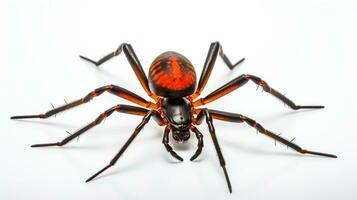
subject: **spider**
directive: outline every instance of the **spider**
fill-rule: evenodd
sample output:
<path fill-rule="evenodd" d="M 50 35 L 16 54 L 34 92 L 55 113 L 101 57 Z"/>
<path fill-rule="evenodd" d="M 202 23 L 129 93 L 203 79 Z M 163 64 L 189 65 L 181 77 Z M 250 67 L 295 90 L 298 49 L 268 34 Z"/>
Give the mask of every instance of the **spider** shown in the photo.
<path fill-rule="evenodd" d="M 87 183 L 92 180 L 110 167 L 114 166 L 120 157 L 152 117 L 159 126 L 165 126 L 162 142 L 168 152 L 177 160 L 184 161 L 173 149 L 169 143 L 169 134 L 171 133 L 174 140 L 181 143 L 187 141 L 190 137 L 192 132 L 196 137 L 198 141 L 196 153 L 189 159 L 193 161 L 201 154 L 203 146 L 203 135 L 195 126 L 200 124 L 205 120 L 216 151 L 218 155 L 220 166 L 222 167 L 228 188 L 230 193 L 232 193 L 232 188 L 226 168 L 226 164 L 218 141 L 213 123 L 213 119 L 239 123 L 245 122 L 262 134 L 267 136 L 285 145 L 302 154 L 309 154 L 337 158 L 337 156 L 330 154 L 307 150 L 302 148 L 296 144 L 266 129 L 254 120 L 246 116 L 239 114 L 209 109 L 201 107 L 230 93 L 241 87 L 250 81 L 262 87 L 264 91 L 271 94 L 295 110 L 304 109 L 321 109 L 325 106 L 305 106 L 297 105 L 292 101 L 271 87 L 263 80 L 257 76 L 245 74 L 239 76 L 214 91 L 203 98 L 197 99 L 205 87 L 211 74 L 213 68 L 218 55 L 222 58 L 224 62 L 231 70 L 244 61 L 244 58 L 233 65 L 223 51 L 221 44 L 218 42 L 213 42 L 210 46 L 201 75 L 196 89 L 196 75 L 194 67 L 186 57 L 176 52 L 170 51 L 161 54 L 151 63 L 148 79 L 131 45 L 126 43 L 121 44 L 115 51 L 102 58 L 97 62 L 82 56 L 79 57 L 98 66 L 112 58 L 119 55 L 123 52 L 142 86 L 146 92 L 154 101 L 148 101 L 136 94 L 124 88 L 114 85 L 109 85 L 98 88 L 79 99 L 53 109 L 43 114 L 14 116 L 10 119 L 39 118 L 47 118 L 61 112 L 88 102 L 95 97 L 107 92 L 137 104 L 142 107 L 119 104 L 107 110 L 98 116 L 95 120 L 59 142 L 39 144 L 35 144 L 30 147 L 63 146 L 72 140 L 100 123 L 106 118 L 116 111 L 122 113 L 143 116 L 142 120 L 129 138 L 119 151 L 105 167 L 86 180 Z"/>

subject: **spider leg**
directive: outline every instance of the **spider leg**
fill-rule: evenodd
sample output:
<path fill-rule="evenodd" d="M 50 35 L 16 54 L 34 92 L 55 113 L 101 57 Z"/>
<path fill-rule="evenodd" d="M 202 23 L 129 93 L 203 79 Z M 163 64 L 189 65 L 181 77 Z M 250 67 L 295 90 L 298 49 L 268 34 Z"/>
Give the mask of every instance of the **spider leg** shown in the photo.
<path fill-rule="evenodd" d="M 197 139 L 198 139 L 197 149 L 195 153 L 190 159 L 192 161 L 193 161 L 201 154 L 203 146 L 204 146 L 203 139 L 203 135 L 196 127 L 192 126 L 191 129 L 195 134 Z"/>
<path fill-rule="evenodd" d="M 204 105 L 213 101 L 239 88 L 244 85 L 250 80 L 254 82 L 256 84 L 262 87 L 264 91 L 271 94 L 286 104 L 291 108 L 295 110 L 302 109 L 320 109 L 325 107 L 323 106 L 305 106 L 297 105 L 292 101 L 279 92 L 269 86 L 265 81 L 260 78 L 253 75 L 248 75 L 244 74 L 234 79 L 216 90 L 211 93 L 205 97 L 199 99 L 194 102 L 193 103 L 194 106 L 199 106 Z"/>
<path fill-rule="evenodd" d="M 142 116 L 147 115 L 145 114 L 149 112 L 149 110 L 143 108 L 126 105 L 117 105 L 107 110 L 97 117 L 95 120 L 84 127 L 78 130 L 74 133 L 63 139 L 62 141 L 53 143 L 37 144 L 32 145 L 31 147 L 36 147 L 57 146 L 62 146 L 66 144 L 75 138 L 78 137 L 85 132 L 97 125 L 101 123 L 104 119 L 108 117 L 115 111 L 119 112 L 124 113 Z"/>
<path fill-rule="evenodd" d="M 13 119 L 36 118 L 47 118 L 51 116 L 66 110 L 80 105 L 88 102 L 95 97 L 99 96 L 100 95 L 105 92 L 108 92 L 115 95 L 125 99 L 142 106 L 149 108 L 157 108 L 156 104 L 146 100 L 132 92 L 121 87 L 113 85 L 108 85 L 96 89 L 88 94 L 84 97 L 80 99 L 76 100 L 54 109 L 47 111 L 45 114 L 33 115 L 14 116 L 10 118 Z"/>
<path fill-rule="evenodd" d="M 206 118 L 206 122 L 208 126 L 210 134 L 214 144 L 214 146 L 218 155 L 219 161 L 224 173 L 229 191 L 231 193 L 232 193 L 232 189 L 228 174 L 225 165 L 226 167 L 226 164 L 217 139 L 214 126 L 213 125 L 212 115 L 211 114 L 208 109 L 198 109 L 200 110 L 195 110 L 199 112 L 199 113 L 196 117 L 194 123 L 199 124 L 201 124 L 203 120 L 204 116 Z"/>
<path fill-rule="evenodd" d="M 299 146 L 291 141 L 288 140 L 266 129 L 254 120 L 245 116 L 238 114 L 225 112 L 214 110 L 208 110 L 208 111 L 212 116 L 214 118 L 220 120 L 239 123 L 245 122 L 249 125 L 254 128 L 259 132 L 267 136 L 288 146 L 298 152 L 302 154 L 310 154 L 328 157 L 337 158 L 335 155 L 326 153 L 317 152 L 304 149 Z"/>
<path fill-rule="evenodd" d="M 90 59 L 80 55 L 80 59 L 81 58 L 90 62 L 98 66 L 104 63 L 110 59 L 121 54 L 122 50 L 124 53 L 128 61 L 135 73 L 142 86 L 148 95 L 152 98 L 157 101 L 159 100 L 159 97 L 152 93 L 148 85 L 148 81 L 141 64 L 134 51 L 131 45 L 126 43 L 122 43 L 115 51 L 105 56 L 101 59 L 98 61 L 94 61 Z"/>
<path fill-rule="evenodd" d="M 136 127 L 134 131 L 130 137 L 127 141 L 122 147 L 119 151 L 113 158 L 107 166 L 106 166 L 102 169 L 86 180 L 87 183 L 103 172 L 109 168 L 115 165 L 115 164 L 120 157 L 131 143 L 139 133 L 142 129 L 149 121 L 152 115 L 158 115 L 158 112 L 154 110 L 150 110 L 150 111 L 146 113 L 146 114 L 143 118 L 140 124 Z"/>
<path fill-rule="evenodd" d="M 169 133 L 171 130 L 167 125 L 164 131 L 164 134 L 162 142 L 164 145 L 167 151 L 175 158 L 180 161 L 183 161 L 183 157 L 182 159 L 173 149 L 169 144 Z"/>
<path fill-rule="evenodd" d="M 220 55 L 224 62 L 231 70 L 235 68 L 238 64 L 242 63 L 245 59 L 246 58 L 243 58 L 234 64 L 231 63 L 231 62 L 223 51 L 223 49 L 220 43 L 218 42 L 212 42 L 210 46 L 206 59 L 201 75 L 197 89 L 194 94 L 191 95 L 191 99 L 194 99 L 198 97 L 205 87 L 207 83 L 213 68 L 214 67 L 217 56 Z"/>

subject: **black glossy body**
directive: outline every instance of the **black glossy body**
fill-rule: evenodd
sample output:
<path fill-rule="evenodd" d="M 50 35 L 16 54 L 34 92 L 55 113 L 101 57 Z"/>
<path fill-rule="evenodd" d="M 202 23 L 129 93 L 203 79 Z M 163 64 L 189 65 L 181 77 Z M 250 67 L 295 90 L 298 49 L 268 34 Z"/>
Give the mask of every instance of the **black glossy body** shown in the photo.
<path fill-rule="evenodd" d="M 162 102 L 161 104 L 164 117 L 170 124 L 172 128 L 172 135 L 175 140 L 181 142 L 187 141 L 190 137 L 190 132 L 189 130 L 192 123 L 193 115 L 193 108 L 190 102 L 187 98 L 183 97 L 184 98 L 163 98 Z"/>
<path fill-rule="evenodd" d="M 293 140 L 288 140 L 266 129 L 254 120 L 245 116 L 240 114 L 224 112 L 200 107 L 218 99 L 232 92 L 241 87 L 250 81 L 262 87 L 265 92 L 269 93 L 286 104 L 294 110 L 305 109 L 316 109 L 325 108 L 322 106 L 303 106 L 295 104 L 294 102 L 268 85 L 264 80 L 256 76 L 244 74 L 236 78 L 212 92 L 203 98 L 197 99 L 205 87 L 213 69 L 217 57 L 220 56 L 228 67 L 232 69 L 240 63 L 244 61 L 244 58 L 234 64 L 232 64 L 226 55 L 225 55 L 219 42 L 213 42 L 209 49 L 198 84 L 196 89 L 196 74 L 192 65 L 188 59 L 180 54 L 172 51 L 166 52 L 158 56 L 150 66 L 149 75 L 148 79 L 131 45 L 126 43 L 121 44 L 115 51 L 109 54 L 98 61 L 94 61 L 88 58 L 81 56 L 80 57 L 98 66 L 123 52 L 144 90 L 155 102 L 149 101 L 126 89 L 115 85 L 109 85 L 98 88 L 89 93 L 82 98 L 69 102 L 62 106 L 54 108 L 43 114 L 14 116 L 10 119 L 41 118 L 47 118 L 61 112 L 78 106 L 84 104 L 106 92 L 127 100 L 142 107 L 119 104 L 105 111 L 94 120 L 82 128 L 72 133 L 61 141 L 52 143 L 35 144 L 30 147 L 63 146 L 99 124 L 113 113 L 117 112 L 135 115 L 142 116 L 142 119 L 131 135 L 108 164 L 102 169 L 86 180 L 87 183 L 114 165 L 138 135 L 151 118 L 155 120 L 159 126 L 165 126 L 162 142 L 168 152 L 179 161 L 184 161 L 173 149 L 169 143 L 169 134 L 172 133 L 173 138 L 177 141 L 182 142 L 187 141 L 190 137 L 190 132 L 194 133 L 197 139 L 197 150 L 189 160 L 194 161 L 201 153 L 204 145 L 203 140 L 203 135 L 196 126 L 200 124 L 205 120 L 222 168 L 225 176 L 229 192 L 233 192 L 227 171 L 226 164 L 217 137 L 213 121 L 218 120 L 237 123 L 245 122 L 262 134 L 279 142 L 302 154 L 310 154 L 336 158 L 336 155 L 307 150 L 302 148 L 293 142 Z"/>

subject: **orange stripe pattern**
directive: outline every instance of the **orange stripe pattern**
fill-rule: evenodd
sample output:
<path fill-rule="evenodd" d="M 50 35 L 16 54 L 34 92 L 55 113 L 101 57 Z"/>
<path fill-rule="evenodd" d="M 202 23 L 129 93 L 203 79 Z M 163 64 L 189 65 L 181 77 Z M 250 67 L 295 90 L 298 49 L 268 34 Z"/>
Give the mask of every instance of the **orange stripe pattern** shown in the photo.
<path fill-rule="evenodd" d="M 196 83 L 196 74 L 194 69 L 191 63 L 188 59 L 181 55 L 175 52 L 165 52 L 157 57 L 153 62 L 150 67 L 149 76 L 155 84 L 163 88 L 176 91 L 184 90 L 190 87 Z"/>

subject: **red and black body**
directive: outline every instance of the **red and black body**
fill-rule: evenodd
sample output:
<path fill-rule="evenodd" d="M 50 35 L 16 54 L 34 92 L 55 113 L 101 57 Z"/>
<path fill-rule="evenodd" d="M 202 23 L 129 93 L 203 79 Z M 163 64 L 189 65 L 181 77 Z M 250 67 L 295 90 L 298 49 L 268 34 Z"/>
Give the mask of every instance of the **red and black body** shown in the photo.
<path fill-rule="evenodd" d="M 194 68 L 189 60 L 181 54 L 171 51 L 160 54 L 155 60 L 154 60 L 149 69 L 149 85 L 153 93 L 163 98 L 160 103 L 162 108 L 163 117 L 168 121 L 172 128 L 173 138 L 178 141 L 182 142 L 188 140 L 190 137 L 190 132 L 189 130 L 192 123 L 193 115 L 193 107 L 190 101 L 187 97 L 194 93 L 196 85 L 196 73 Z"/>
<path fill-rule="evenodd" d="M 162 54 L 157 57 L 153 62 L 150 67 L 149 72 L 149 84 L 150 88 L 156 95 L 169 98 L 184 97 L 188 96 L 194 93 L 196 85 L 196 73 L 194 68 L 191 63 L 187 58 L 180 54 L 172 51 L 170 51 Z"/>
<path fill-rule="evenodd" d="M 32 147 L 59 146 L 65 145 L 85 132 L 99 124 L 113 113 L 117 112 L 135 115 L 142 116 L 142 120 L 131 135 L 127 141 L 109 163 L 109 164 L 86 180 L 87 183 L 115 164 L 127 148 L 152 117 L 157 122 L 159 126 L 165 126 L 162 142 L 169 153 L 178 160 L 184 161 L 173 149 L 169 144 L 169 134 L 171 133 L 173 139 L 179 142 L 187 141 L 190 137 L 191 133 L 195 134 L 198 141 L 196 151 L 190 160 L 193 161 L 200 155 L 203 147 L 203 135 L 196 126 L 201 124 L 205 118 L 215 148 L 228 185 L 229 191 L 232 192 L 232 189 L 226 168 L 226 164 L 221 151 L 213 124 L 213 120 L 221 120 L 229 122 L 240 123 L 244 122 L 256 129 L 260 133 L 288 146 L 292 149 L 300 153 L 317 155 L 336 158 L 335 155 L 307 150 L 302 148 L 296 144 L 266 129 L 254 120 L 244 115 L 202 108 L 202 106 L 218 99 L 229 93 L 230 93 L 241 87 L 250 81 L 262 87 L 264 91 L 271 94 L 295 110 L 308 108 L 315 109 L 323 108 L 323 106 L 303 106 L 297 105 L 292 101 L 271 87 L 263 80 L 257 76 L 244 74 L 237 77 L 214 91 L 203 98 L 196 99 L 201 93 L 205 87 L 215 64 L 216 59 L 219 55 L 231 70 L 245 59 L 242 59 L 233 65 L 228 58 L 223 52 L 222 47 L 219 42 L 214 42 L 210 46 L 197 87 L 196 86 L 196 73 L 194 68 L 190 61 L 182 55 L 172 51 L 166 52 L 158 56 L 152 63 L 149 69 L 148 78 L 145 74 L 140 62 L 130 44 L 123 43 L 113 52 L 104 57 L 97 62 L 82 56 L 80 57 L 98 66 L 115 56 L 120 55 L 123 51 L 127 59 L 135 74 L 146 93 L 153 101 L 146 100 L 133 92 L 119 86 L 113 85 L 109 85 L 98 88 L 89 93 L 82 98 L 78 99 L 56 108 L 54 108 L 43 114 L 33 115 L 24 115 L 11 117 L 11 119 L 38 118 L 47 118 L 68 109 L 81 105 L 106 92 L 127 100 L 139 106 L 119 104 L 107 110 L 101 114 L 93 121 L 84 127 L 71 134 L 59 142 L 39 144 L 32 145 Z"/>

